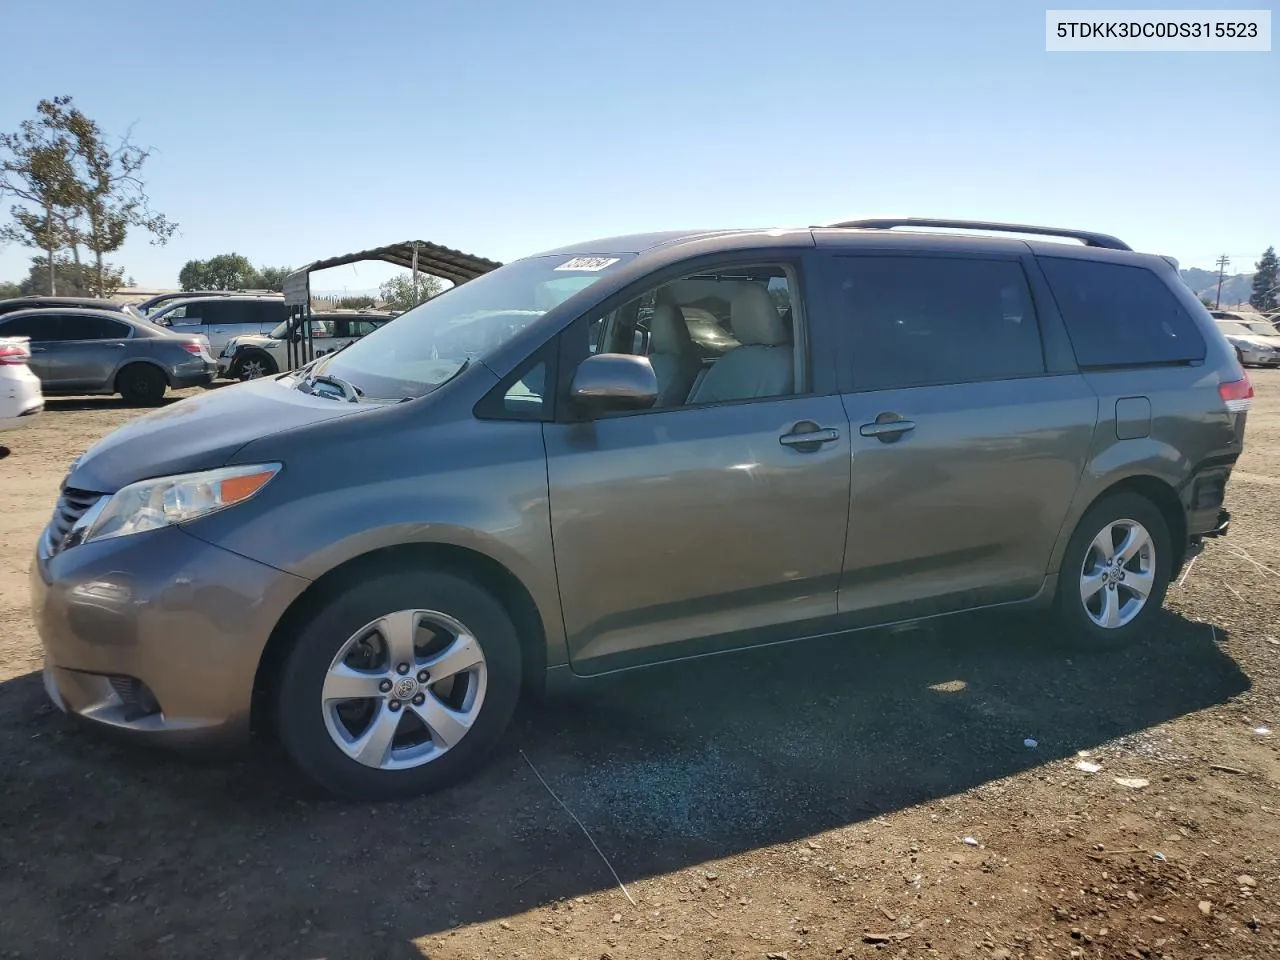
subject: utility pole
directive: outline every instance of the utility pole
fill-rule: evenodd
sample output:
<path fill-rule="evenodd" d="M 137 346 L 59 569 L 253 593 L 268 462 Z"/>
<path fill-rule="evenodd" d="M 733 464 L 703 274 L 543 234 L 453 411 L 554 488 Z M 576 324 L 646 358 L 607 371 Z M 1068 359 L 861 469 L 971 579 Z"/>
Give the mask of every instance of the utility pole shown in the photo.
<path fill-rule="evenodd" d="M 1231 258 L 1225 252 L 1217 261 L 1217 295 L 1213 300 L 1213 310 L 1221 310 L 1222 306 L 1222 280 L 1226 275 L 1226 270 L 1231 264 Z"/>

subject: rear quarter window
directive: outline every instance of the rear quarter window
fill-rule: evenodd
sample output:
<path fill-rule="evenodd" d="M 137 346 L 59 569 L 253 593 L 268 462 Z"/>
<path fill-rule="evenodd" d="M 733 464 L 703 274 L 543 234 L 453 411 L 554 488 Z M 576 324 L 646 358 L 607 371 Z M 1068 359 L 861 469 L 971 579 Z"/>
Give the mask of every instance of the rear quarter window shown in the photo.
<path fill-rule="evenodd" d="M 1207 347 L 1196 323 L 1158 274 L 1144 267 L 1089 260 L 1043 257 L 1037 259 L 1047 278 L 1070 337 L 1077 360 L 1082 367 L 1134 366 L 1202 361 Z"/>

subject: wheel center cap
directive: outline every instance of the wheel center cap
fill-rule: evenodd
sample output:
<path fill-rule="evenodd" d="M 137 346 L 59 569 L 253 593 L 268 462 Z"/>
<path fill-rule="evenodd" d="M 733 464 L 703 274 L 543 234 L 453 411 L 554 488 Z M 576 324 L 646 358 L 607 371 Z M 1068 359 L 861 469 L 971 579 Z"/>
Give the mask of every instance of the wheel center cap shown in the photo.
<path fill-rule="evenodd" d="M 406 676 L 398 679 L 395 683 L 392 689 L 392 693 L 397 699 L 406 700 L 411 699 L 419 691 L 419 684 L 416 678 L 411 676 Z"/>

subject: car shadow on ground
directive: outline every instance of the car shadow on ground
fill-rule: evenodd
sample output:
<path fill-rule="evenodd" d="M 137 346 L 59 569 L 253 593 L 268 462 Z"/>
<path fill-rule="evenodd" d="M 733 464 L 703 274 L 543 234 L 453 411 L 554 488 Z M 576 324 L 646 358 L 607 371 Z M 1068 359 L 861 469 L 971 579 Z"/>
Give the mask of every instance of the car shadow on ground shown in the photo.
<path fill-rule="evenodd" d="M 33 674 L 0 686 L 0 823 L 8 837 L 6 860 L 20 865 L 0 887 L 23 901 L 42 896 L 74 918 L 102 899 L 100 879 L 84 880 L 73 866 L 90 853 L 124 858 L 128 878 L 112 881 L 113 898 L 164 908 L 140 910 L 128 936 L 199 933 L 212 955 L 227 950 L 206 913 L 209 902 L 263 916 L 262 927 L 310 931 L 298 947 L 334 955 L 359 954 L 364 944 L 398 944 L 457 925 L 506 916 L 558 899 L 615 889 L 607 867 L 533 773 L 530 763 L 587 828 L 626 882 L 859 822 L 1002 778 L 1221 702 L 1248 689 L 1248 679 L 1219 647 L 1223 632 L 1166 612 L 1150 640 L 1111 652 L 1071 652 L 1052 642 L 1042 621 L 1020 617 L 975 615 L 919 630 L 863 632 L 662 667 L 598 681 L 578 693 L 522 710 L 494 761 L 474 779 L 448 792 L 395 804 L 357 805 L 316 799 L 273 748 L 262 746 L 230 761 L 191 760 L 107 742 L 48 712 Z M 263 942 L 263 955 L 286 944 Z"/>
<path fill-rule="evenodd" d="M 214 382 L 199 388 L 186 388 L 180 393 L 169 392 L 156 405 L 139 405 L 131 403 L 117 395 L 46 395 L 45 400 L 46 413 L 60 411 L 87 411 L 132 410 L 141 414 L 150 410 L 167 406 L 192 396 L 198 396 L 204 392 L 230 386 L 234 382 L 222 380 Z"/>
<path fill-rule="evenodd" d="M 154 405 L 138 405 L 125 400 L 119 396 L 46 396 L 45 401 L 45 413 L 81 411 L 129 410 L 144 414 L 147 410 L 160 408 L 178 402 L 182 397 L 167 394 L 160 402 Z"/>

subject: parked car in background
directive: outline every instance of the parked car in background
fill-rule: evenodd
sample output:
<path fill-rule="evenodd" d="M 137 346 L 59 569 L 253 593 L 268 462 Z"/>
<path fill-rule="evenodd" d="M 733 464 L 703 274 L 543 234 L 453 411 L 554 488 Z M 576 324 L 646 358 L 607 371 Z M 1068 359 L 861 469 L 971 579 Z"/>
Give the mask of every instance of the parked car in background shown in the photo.
<path fill-rule="evenodd" d="M 173 333 L 130 315 L 100 310 L 53 308 L 15 312 L 0 317 L 0 337 L 17 336 L 30 338 L 30 369 L 40 380 L 44 394 L 121 394 L 129 403 L 153 406 L 161 401 L 167 389 L 208 385 L 216 374 L 216 363 L 203 340 L 195 336 Z"/>
<path fill-rule="evenodd" d="M 1215 321 L 1216 326 L 1234 348 L 1241 363 L 1245 365 L 1262 366 L 1280 366 L 1280 335 L 1264 321 L 1244 322 L 1220 319 Z"/>
<path fill-rule="evenodd" d="M 133 305 L 105 299 L 74 297 L 46 296 L 24 296 L 0 301 L 0 315 L 22 310 L 45 308 L 69 308 L 103 310 L 122 313 L 132 317 L 141 317 Z"/>
<path fill-rule="evenodd" d="M 266 335 L 248 335 L 232 337 L 218 356 L 219 373 L 241 381 L 275 374 L 289 369 L 288 344 L 291 338 L 295 344 L 302 340 L 302 319 L 291 319 L 280 324 Z M 320 356 L 342 348 L 366 335 L 395 318 L 390 314 L 358 313 L 335 313 L 312 316 L 310 321 L 313 355 Z"/>
<path fill-rule="evenodd" d="M 26 337 L 0 337 L 0 432 L 28 424 L 44 409 L 44 403 L 40 381 L 29 369 L 30 352 L 29 341 Z"/>
<path fill-rule="evenodd" d="M 220 295 L 176 301 L 147 318 L 155 324 L 177 333 L 198 334 L 206 337 L 213 355 L 218 357 L 230 338 L 250 334 L 266 334 L 287 319 L 287 308 L 281 296 Z"/>
<path fill-rule="evenodd" d="M 421 304 L 370 335 L 295 372 L 211 392 L 121 427 L 75 461 L 36 551 L 31 580 L 33 617 L 44 646 L 44 686 L 58 708 L 140 739 L 177 744 L 244 740 L 253 727 L 275 735 L 294 764 L 332 792 L 351 797 L 395 797 L 446 786 L 475 770 L 504 732 L 522 692 L 653 664 L 989 607 L 1052 610 L 1064 642 L 1116 645 L 1158 628 L 1166 587 L 1206 538 L 1226 533 L 1225 488 L 1241 450 L 1253 388 L 1228 344 L 1171 263 L 1100 234 L 931 220 L 851 222 L 828 228 L 667 233 L 599 239 L 513 261 Z M 685 309 L 720 328 L 713 351 L 695 341 Z M 997 237 L 896 231 L 900 226 L 1001 230 Z M 1076 238 L 1076 244 L 1017 238 L 1030 232 Z"/>
<path fill-rule="evenodd" d="M 282 298 L 283 294 L 265 290 L 246 290 L 226 291 L 209 290 L 205 291 L 174 291 L 160 294 L 134 304 L 134 308 L 141 316 L 150 317 L 176 302 L 193 299 L 242 295 L 250 295 Z"/>

